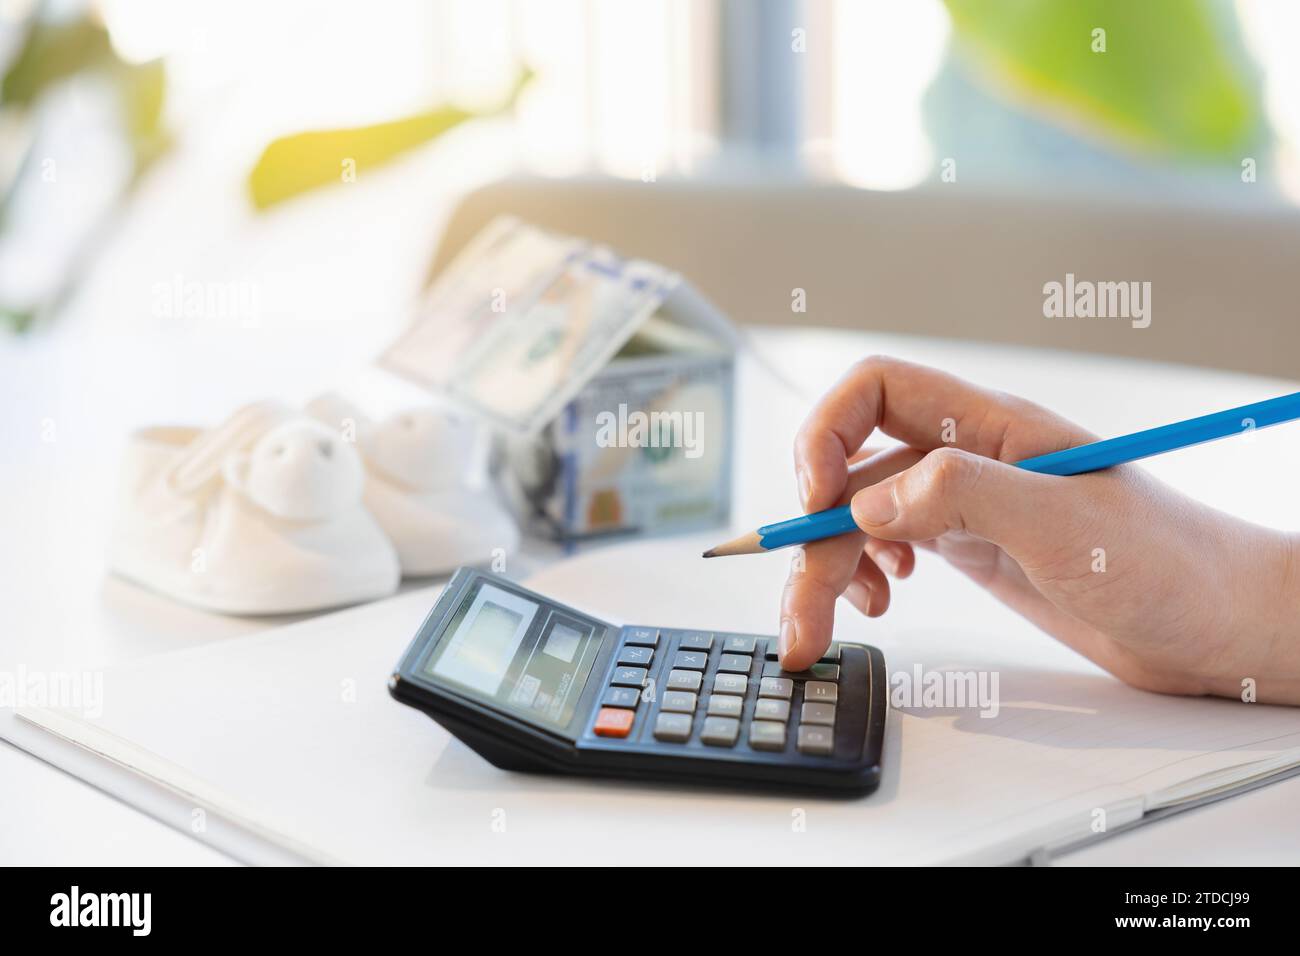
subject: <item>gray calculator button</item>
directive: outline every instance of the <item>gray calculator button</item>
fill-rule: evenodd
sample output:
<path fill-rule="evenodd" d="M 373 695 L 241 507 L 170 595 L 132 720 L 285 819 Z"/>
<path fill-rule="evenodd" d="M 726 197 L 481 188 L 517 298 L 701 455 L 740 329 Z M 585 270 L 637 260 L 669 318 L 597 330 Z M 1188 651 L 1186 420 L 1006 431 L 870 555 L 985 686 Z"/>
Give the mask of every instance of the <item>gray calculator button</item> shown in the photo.
<path fill-rule="evenodd" d="M 699 671 L 671 670 L 666 683 L 666 690 L 698 691 L 702 683 L 702 675 Z"/>
<path fill-rule="evenodd" d="M 652 647 L 657 646 L 659 636 L 657 629 L 653 628 L 637 627 L 626 629 L 625 644 L 642 645 Z"/>
<path fill-rule="evenodd" d="M 833 683 L 817 681 L 808 681 L 804 687 L 804 700 L 831 704 L 837 703 L 838 690 L 837 685 Z"/>
<path fill-rule="evenodd" d="M 783 670 L 777 661 L 766 661 L 763 667 L 763 676 L 782 677 L 798 680 L 811 680 L 834 681 L 838 680 L 840 672 L 840 665 L 819 662 L 812 665 L 808 670 L 797 672 L 791 672 Z"/>
<path fill-rule="evenodd" d="M 601 701 L 603 707 L 618 707 L 630 709 L 636 709 L 640 696 L 639 690 L 628 687 L 612 687 L 607 689 Z"/>
<path fill-rule="evenodd" d="M 641 646 L 626 646 L 621 648 L 617 660 L 618 664 L 627 665 L 648 666 L 652 660 L 654 652 L 652 648 Z"/>
<path fill-rule="evenodd" d="M 833 751 L 833 732 L 829 727 L 805 725 L 799 728 L 797 740 L 797 748 L 802 753 L 814 755 L 831 755 Z"/>
<path fill-rule="evenodd" d="M 660 741 L 681 742 L 688 740 L 691 732 L 692 717 L 687 714 L 661 712 L 657 718 L 654 730 L 654 737 Z"/>
<path fill-rule="evenodd" d="M 801 713 L 801 722 L 806 725 L 820 725 L 829 727 L 834 725 L 836 708 L 833 704 L 810 702 L 804 702 Z"/>
<path fill-rule="evenodd" d="M 734 717 L 739 717 L 743 709 L 743 697 L 715 694 L 710 697 L 706 713 L 711 716 Z"/>
<path fill-rule="evenodd" d="M 687 691 L 666 691 L 663 695 L 661 705 L 661 711 L 685 713 L 692 713 L 696 710 L 697 697 L 695 693 Z"/>
<path fill-rule="evenodd" d="M 678 651 L 672 665 L 674 669 L 701 670 L 706 669 L 708 661 L 708 652 L 692 651 Z"/>
<path fill-rule="evenodd" d="M 789 719 L 790 709 L 790 701 L 782 700 L 761 698 L 756 702 L 753 719 L 778 721 L 784 723 Z"/>
<path fill-rule="evenodd" d="M 703 723 L 700 739 L 702 743 L 715 746 L 733 746 L 737 740 L 740 723 L 736 718 L 717 716 L 707 716 Z"/>
<path fill-rule="evenodd" d="M 786 724 L 769 721 L 755 720 L 750 723 L 749 744 L 753 749 L 778 751 L 784 749 L 786 740 Z"/>
<path fill-rule="evenodd" d="M 727 653 L 750 655 L 754 654 L 757 646 L 757 638 L 748 636 L 733 635 L 725 638 L 723 644 L 723 651 Z"/>
<path fill-rule="evenodd" d="M 759 697 L 789 700 L 793 690 L 793 681 L 787 678 L 763 677 L 760 683 Z"/>
<path fill-rule="evenodd" d="M 698 650 L 707 651 L 711 649 L 713 640 L 713 634 L 706 632 L 687 632 L 682 637 L 678 644 L 680 650 Z"/>
<path fill-rule="evenodd" d="M 715 675 L 713 694 L 724 694 L 745 695 L 748 684 L 748 676 L 726 673 L 719 673 Z"/>
<path fill-rule="evenodd" d="M 748 656 L 739 654 L 723 653 L 720 657 L 718 665 L 718 671 L 748 674 L 752 665 L 752 659 Z"/>
<path fill-rule="evenodd" d="M 621 666 L 615 669 L 611 683 L 614 685 L 636 687 L 640 687 L 644 685 L 648 672 L 645 667 Z"/>

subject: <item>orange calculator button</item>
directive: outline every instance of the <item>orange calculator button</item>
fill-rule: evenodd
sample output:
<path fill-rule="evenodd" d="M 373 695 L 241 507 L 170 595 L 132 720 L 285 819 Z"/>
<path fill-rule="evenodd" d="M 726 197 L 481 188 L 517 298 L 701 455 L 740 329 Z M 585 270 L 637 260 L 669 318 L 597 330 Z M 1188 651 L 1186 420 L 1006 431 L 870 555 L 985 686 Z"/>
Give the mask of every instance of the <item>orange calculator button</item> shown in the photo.
<path fill-rule="evenodd" d="M 601 736 L 622 738 L 628 735 L 632 727 L 635 715 L 635 711 L 618 708 L 604 707 L 599 711 L 593 728 L 595 734 Z"/>

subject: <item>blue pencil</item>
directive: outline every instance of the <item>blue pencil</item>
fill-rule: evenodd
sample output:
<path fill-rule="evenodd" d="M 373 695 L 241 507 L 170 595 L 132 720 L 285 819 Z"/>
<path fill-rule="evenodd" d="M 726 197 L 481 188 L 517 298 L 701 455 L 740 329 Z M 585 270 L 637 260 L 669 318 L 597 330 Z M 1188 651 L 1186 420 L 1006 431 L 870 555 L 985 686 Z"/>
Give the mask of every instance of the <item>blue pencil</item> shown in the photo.
<path fill-rule="evenodd" d="M 1027 459 L 1017 463 L 1016 467 L 1042 474 L 1065 476 L 1094 471 L 1300 418 L 1300 392 L 1255 403 Z M 704 558 L 764 552 L 857 531 L 849 506 L 841 506 L 763 526 L 753 532 L 704 552 Z"/>

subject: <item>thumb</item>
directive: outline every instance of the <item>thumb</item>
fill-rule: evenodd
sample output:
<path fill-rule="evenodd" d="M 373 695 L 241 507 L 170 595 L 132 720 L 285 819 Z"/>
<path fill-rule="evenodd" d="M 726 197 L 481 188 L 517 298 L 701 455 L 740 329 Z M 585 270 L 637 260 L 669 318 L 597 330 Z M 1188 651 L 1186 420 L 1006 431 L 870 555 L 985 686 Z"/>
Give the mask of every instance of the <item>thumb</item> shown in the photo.
<path fill-rule="evenodd" d="M 1031 558 L 1048 541 L 1059 541 L 1059 532 L 1078 523 L 1064 512 L 1079 508 L 1078 496 L 1062 494 L 1062 479 L 1021 470 L 1012 465 L 947 446 L 930 452 L 917 464 L 855 494 L 850 503 L 856 525 L 874 537 L 891 540 L 922 541 L 936 538 L 947 532 L 964 531 L 997 545 L 1017 559 Z"/>

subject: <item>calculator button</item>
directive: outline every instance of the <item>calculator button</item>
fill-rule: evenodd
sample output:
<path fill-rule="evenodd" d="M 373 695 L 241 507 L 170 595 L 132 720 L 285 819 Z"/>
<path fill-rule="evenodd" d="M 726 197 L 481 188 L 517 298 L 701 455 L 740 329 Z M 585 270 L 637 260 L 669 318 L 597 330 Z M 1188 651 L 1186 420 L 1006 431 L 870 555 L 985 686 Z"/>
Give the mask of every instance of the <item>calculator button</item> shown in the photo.
<path fill-rule="evenodd" d="M 790 712 L 790 701 L 783 700 L 760 698 L 756 703 L 754 713 L 754 719 L 778 721 L 784 723 L 788 720 Z"/>
<path fill-rule="evenodd" d="M 748 674 L 752 665 L 752 659 L 745 655 L 729 653 L 725 653 L 720 656 L 718 667 L 718 671 Z"/>
<path fill-rule="evenodd" d="M 633 711 L 619 708 L 605 707 L 598 712 L 593 728 L 595 735 L 607 737 L 623 738 L 627 736 L 631 729 L 635 716 Z"/>
<path fill-rule="evenodd" d="M 797 748 L 802 753 L 814 755 L 831 755 L 833 751 L 833 733 L 829 727 L 805 725 L 799 728 L 797 740 Z"/>
<path fill-rule="evenodd" d="M 804 687 L 804 697 L 806 701 L 814 701 L 824 703 L 833 704 L 837 702 L 838 691 L 837 684 L 818 681 L 808 681 Z"/>
<path fill-rule="evenodd" d="M 715 675 L 713 694 L 731 694 L 743 696 L 746 692 L 748 684 L 748 676 L 726 673 L 719 673 Z"/>
<path fill-rule="evenodd" d="M 786 724 L 767 721 L 756 720 L 750 723 L 749 744 L 755 749 L 776 751 L 784 749 L 786 740 Z"/>
<path fill-rule="evenodd" d="M 819 660 L 825 662 L 837 662 L 840 660 L 841 646 L 838 642 L 832 642 L 826 651 Z M 768 645 L 765 656 L 766 660 L 773 661 L 778 660 L 779 656 L 778 649 L 778 645 L 776 641 L 771 641 Z"/>
<path fill-rule="evenodd" d="M 726 637 L 723 643 L 723 651 L 727 653 L 750 655 L 754 654 L 757 646 L 757 637 L 734 635 Z"/>
<path fill-rule="evenodd" d="M 705 670 L 708 662 L 708 652 L 692 651 L 678 651 L 672 666 L 677 669 L 694 670 Z"/>
<path fill-rule="evenodd" d="M 707 709 L 708 716 L 737 717 L 741 716 L 744 701 L 742 697 L 726 695 L 719 695 L 715 694 L 710 697 Z"/>
<path fill-rule="evenodd" d="M 698 691 L 702 683 L 702 675 L 699 671 L 677 670 L 671 670 L 666 683 L 666 689 L 671 690 Z"/>
<path fill-rule="evenodd" d="M 815 663 L 807 670 L 799 672 L 791 672 L 783 670 L 778 662 L 770 661 L 764 663 L 763 676 L 782 677 L 798 680 L 813 680 L 834 681 L 838 680 L 840 671 L 839 665 L 826 663 Z"/>
<path fill-rule="evenodd" d="M 759 697 L 789 700 L 793 690 L 793 681 L 787 678 L 763 677 L 760 683 Z"/>
<path fill-rule="evenodd" d="M 661 711 L 685 713 L 692 713 L 696 710 L 697 697 L 695 693 L 687 691 L 666 691 L 663 695 L 661 705 Z"/>
<path fill-rule="evenodd" d="M 648 670 L 644 667 L 622 666 L 615 669 L 611 684 L 621 686 L 642 687 L 648 674 Z"/>
<path fill-rule="evenodd" d="M 686 650 L 695 650 L 708 651 L 711 649 L 713 641 L 713 634 L 705 632 L 689 632 L 684 634 L 679 643 L 679 649 Z"/>
<path fill-rule="evenodd" d="M 692 721 L 692 717 L 688 714 L 670 713 L 659 713 L 654 730 L 654 737 L 659 740 L 673 742 L 683 742 L 689 739 Z"/>
<path fill-rule="evenodd" d="M 637 707 L 639 699 L 639 691 L 629 687 L 612 687 L 606 690 L 601 702 L 603 707 L 613 707 L 633 709 Z"/>
<path fill-rule="evenodd" d="M 657 646 L 659 635 L 657 629 L 653 628 L 635 627 L 626 629 L 624 643 L 629 644 L 653 647 Z"/>
<path fill-rule="evenodd" d="M 740 722 L 736 718 L 717 716 L 710 716 L 705 718 L 702 728 L 700 739 L 702 743 L 714 746 L 733 746 L 738 736 Z"/>
<path fill-rule="evenodd" d="M 640 646 L 625 646 L 620 650 L 617 660 L 617 664 L 626 665 L 648 666 L 651 662 L 654 652 L 652 648 Z"/>
<path fill-rule="evenodd" d="M 829 727 L 834 725 L 836 707 L 832 704 L 811 702 L 805 702 L 802 707 L 801 714 L 801 723 L 805 725 L 820 725 Z"/>

